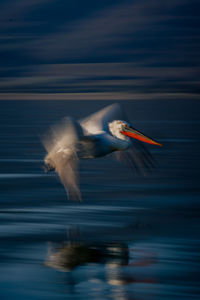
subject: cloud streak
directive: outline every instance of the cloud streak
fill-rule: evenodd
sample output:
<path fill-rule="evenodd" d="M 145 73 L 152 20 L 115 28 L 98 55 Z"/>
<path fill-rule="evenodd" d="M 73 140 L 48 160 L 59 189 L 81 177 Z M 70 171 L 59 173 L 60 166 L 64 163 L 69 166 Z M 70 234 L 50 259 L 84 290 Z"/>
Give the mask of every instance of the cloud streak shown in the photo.
<path fill-rule="evenodd" d="M 73 92 L 109 92 L 107 91 L 119 92 L 125 89 L 130 92 L 142 92 L 146 91 L 151 92 L 166 92 L 167 89 L 171 92 L 191 92 L 196 86 L 196 92 L 199 84 L 198 79 L 199 68 L 181 67 L 172 68 L 168 67 L 159 67 L 140 65 L 133 63 L 83 63 L 81 64 L 52 64 L 34 68 L 26 72 L 26 76 L 22 76 L 18 78 L 6 77 L 0 83 L 1 92 L 11 92 L 25 91 L 44 92 Z"/>
<path fill-rule="evenodd" d="M 127 1 L 107 8 L 99 12 L 93 13 L 90 17 L 73 22 L 70 24 L 63 24 L 55 34 L 50 34 L 43 38 L 33 43 L 31 46 L 35 54 L 44 59 L 49 59 L 78 58 L 90 55 L 98 55 L 106 52 L 107 48 L 115 46 L 119 43 L 121 44 L 129 41 L 131 35 L 148 29 L 148 26 L 157 26 L 171 17 L 165 11 L 185 2 L 179 0 L 173 1 L 169 0 L 167 4 L 160 4 L 159 1 L 152 1 L 150 2 L 142 0 L 144 1 Z"/>

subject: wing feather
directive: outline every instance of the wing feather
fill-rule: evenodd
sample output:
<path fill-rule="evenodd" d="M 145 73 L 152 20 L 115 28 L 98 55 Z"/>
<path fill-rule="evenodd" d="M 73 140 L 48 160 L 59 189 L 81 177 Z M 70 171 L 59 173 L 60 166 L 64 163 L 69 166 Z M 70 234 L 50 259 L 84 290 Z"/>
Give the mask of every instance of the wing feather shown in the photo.
<path fill-rule="evenodd" d="M 79 160 L 77 155 L 79 142 L 83 135 L 83 133 L 80 124 L 71 118 L 65 118 L 62 122 L 52 127 L 49 134 L 45 136 L 42 142 L 48 154 L 45 157 L 45 163 L 50 165 L 57 173 L 69 197 L 75 199 L 81 199 L 78 181 L 78 172 L 77 172 Z"/>
<path fill-rule="evenodd" d="M 107 131 L 107 127 L 109 122 L 111 122 L 115 120 L 127 120 L 127 116 L 126 115 L 119 104 L 115 103 L 116 104 L 109 105 L 84 119 L 80 120 L 80 123 L 84 130 L 90 134 L 95 134 L 99 133 L 103 131 Z"/>

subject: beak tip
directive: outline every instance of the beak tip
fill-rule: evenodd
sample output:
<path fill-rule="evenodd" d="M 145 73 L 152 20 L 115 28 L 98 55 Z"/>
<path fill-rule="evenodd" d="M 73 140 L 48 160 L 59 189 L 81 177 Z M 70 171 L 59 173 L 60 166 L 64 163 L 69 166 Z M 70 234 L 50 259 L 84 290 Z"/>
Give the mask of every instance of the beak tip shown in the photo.
<path fill-rule="evenodd" d="M 157 146 L 163 147 L 164 146 L 160 143 L 156 143 Z"/>

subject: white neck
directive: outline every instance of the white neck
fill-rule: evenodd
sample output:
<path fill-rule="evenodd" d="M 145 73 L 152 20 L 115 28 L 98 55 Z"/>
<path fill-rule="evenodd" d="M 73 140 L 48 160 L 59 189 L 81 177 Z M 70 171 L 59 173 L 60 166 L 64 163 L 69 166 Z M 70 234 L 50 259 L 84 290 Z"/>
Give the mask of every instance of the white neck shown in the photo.
<path fill-rule="evenodd" d="M 121 133 L 122 127 L 122 121 L 117 120 L 108 124 L 108 126 L 109 130 L 113 137 L 114 137 L 113 142 L 119 150 L 123 150 L 128 148 L 131 144 L 131 141 L 129 137 L 124 135 Z"/>

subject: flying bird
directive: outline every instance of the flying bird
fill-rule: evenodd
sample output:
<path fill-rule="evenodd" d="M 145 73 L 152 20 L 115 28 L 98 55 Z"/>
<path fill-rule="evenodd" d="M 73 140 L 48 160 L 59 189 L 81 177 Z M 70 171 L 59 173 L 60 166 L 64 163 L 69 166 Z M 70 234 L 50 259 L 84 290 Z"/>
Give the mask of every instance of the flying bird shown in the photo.
<path fill-rule="evenodd" d="M 78 176 L 77 171 L 79 159 L 93 159 L 114 153 L 116 158 L 127 163 L 133 167 L 136 172 L 140 172 L 152 167 L 153 165 L 153 159 L 150 153 L 144 145 L 144 143 L 161 146 L 161 144 L 139 132 L 130 125 L 125 114 L 119 104 L 112 104 L 89 116 L 88 117 L 78 121 L 70 117 L 66 118 L 60 123 L 52 127 L 50 131 L 42 141 L 47 153 L 44 159 L 45 167 L 45 171 L 55 170 L 57 173 L 69 197 L 76 199 L 81 199 L 81 195 L 78 182 Z"/>

